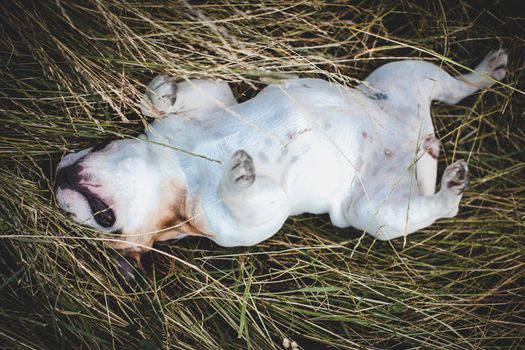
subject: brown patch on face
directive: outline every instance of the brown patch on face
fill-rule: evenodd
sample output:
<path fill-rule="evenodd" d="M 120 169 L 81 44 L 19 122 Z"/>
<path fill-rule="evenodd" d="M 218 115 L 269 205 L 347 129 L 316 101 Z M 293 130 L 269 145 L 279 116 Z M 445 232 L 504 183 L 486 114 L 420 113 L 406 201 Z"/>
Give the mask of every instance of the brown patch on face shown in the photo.
<path fill-rule="evenodd" d="M 187 235 L 213 237 L 213 233 L 209 232 L 206 218 L 200 207 L 198 199 L 194 198 L 188 198 L 186 188 L 184 182 L 177 178 L 173 177 L 165 181 L 160 185 L 159 192 L 159 202 L 147 217 L 148 221 L 133 233 L 125 232 L 118 238 L 121 242 L 107 242 L 114 248 L 120 250 L 139 251 L 143 254 L 147 249 L 143 247 L 150 247 L 157 241 L 162 241 L 176 238 L 181 235 Z"/>
<path fill-rule="evenodd" d="M 208 226 L 205 216 L 200 207 L 200 201 L 196 198 L 188 198 L 185 186 L 177 178 L 173 178 L 164 182 L 160 187 L 161 198 L 156 215 L 159 219 L 156 228 L 157 231 L 152 238 L 152 242 L 172 239 L 184 234 L 190 235 L 211 237 L 215 235 L 208 231 Z"/>

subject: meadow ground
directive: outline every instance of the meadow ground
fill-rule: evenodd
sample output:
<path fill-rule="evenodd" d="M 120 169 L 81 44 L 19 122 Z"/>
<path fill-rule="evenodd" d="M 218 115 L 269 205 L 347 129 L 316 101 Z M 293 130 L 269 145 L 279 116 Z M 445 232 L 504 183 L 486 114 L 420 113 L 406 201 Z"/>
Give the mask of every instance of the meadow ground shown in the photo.
<path fill-rule="evenodd" d="M 525 124 L 524 71 L 525 17 L 517 1 L 365 1 L 361 2 L 271 1 L 259 3 L 165 1 L 161 4 L 111 0 L 58 1 L 4 1 L 0 3 L 0 342 L 1 349 L 280 349 L 284 337 L 294 340 L 304 349 L 523 349 L 525 345 Z M 54 169 L 63 154 L 93 145 L 96 141 L 137 136 L 147 122 L 137 107 L 144 86 L 160 71 L 182 78 L 220 78 L 230 82 L 241 101 L 251 97 L 266 83 L 292 76 L 317 77 L 352 86 L 384 62 L 415 57 L 437 63 L 452 73 L 474 67 L 491 48 L 508 48 L 510 62 L 507 80 L 452 107 L 436 104 L 433 109 L 437 134 L 445 147 L 439 169 L 459 158 L 467 159 L 473 177 L 457 218 L 442 220 L 414 235 L 390 242 L 378 242 L 354 229 L 334 229 L 326 216 L 302 216 L 289 219 L 280 233 L 257 247 L 224 249 L 202 238 L 162 243 L 150 259 L 145 289 L 132 293 L 123 290 L 111 268 L 113 252 L 92 231 L 74 224 L 57 206 L 54 196 Z"/>

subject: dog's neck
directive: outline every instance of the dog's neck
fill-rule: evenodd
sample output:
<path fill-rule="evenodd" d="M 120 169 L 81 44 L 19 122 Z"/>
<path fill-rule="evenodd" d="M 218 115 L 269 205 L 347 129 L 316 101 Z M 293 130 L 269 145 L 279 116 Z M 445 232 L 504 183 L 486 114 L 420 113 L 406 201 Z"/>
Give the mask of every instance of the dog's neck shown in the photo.
<path fill-rule="evenodd" d="M 154 140 L 149 140 L 150 154 L 154 158 L 153 162 L 158 169 L 161 176 L 159 184 L 159 204 L 153 214 L 156 218 L 155 230 L 159 231 L 152 240 L 166 240 L 191 235 L 199 235 L 210 236 L 207 223 L 206 217 L 201 208 L 200 198 L 195 192 L 195 186 L 190 185 L 191 179 L 191 171 L 194 166 L 193 162 L 186 161 L 187 155 L 162 142 L 157 138 Z"/>

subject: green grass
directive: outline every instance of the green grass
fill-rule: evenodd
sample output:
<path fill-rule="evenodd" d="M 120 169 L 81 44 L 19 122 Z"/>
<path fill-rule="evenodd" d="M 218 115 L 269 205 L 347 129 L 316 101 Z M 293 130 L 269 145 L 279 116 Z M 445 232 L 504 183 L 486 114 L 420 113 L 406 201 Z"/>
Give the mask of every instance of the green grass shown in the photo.
<path fill-rule="evenodd" d="M 213 2 L 197 5 L 173 1 L 158 3 L 86 0 L 81 2 L 59 1 L 17 1 L 0 3 L 0 56 L 0 347 L 22 349 L 280 349 L 284 336 L 298 342 L 302 349 L 522 349 L 525 345 L 525 124 L 524 70 L 525 22 L 516 2 L 428 1 L 419 5 L 404 1 L 368 1 L 351 5 L 338 3 L 270 1 L 258 5 Z M 144 85 L 162 71 L 183 78 L 220 78 L 230 82 L 241 101 L 251 97 L 266 83 L 288 76 L 319 77 L 351 86 L 384 62 L 408 57 L 429 60 L 452 72 L 475 66 L 489 50 L 502 46 L 510 51 L 509 73 L 505 82 L 466 99 L 457 106 L 434 106 L 436 132 L 446 148 L 439 169 L 459 158 L 468 159 L 473 179 L 456 218 L 444 219 L 404 240 L 378 242 L 354 229 L 334 229 L 326 216 L 292 217 L 277 235 L 256 247 L 227 249 L 200 238 L 159 244 L 148 269 L 147 284 L 142 292 L 124 292 L 111 269 L 112 252 L 93 231 L 74 224 L 58 207 L 54 197 L 54 169 L 63 155 L 102 140 L 137 136 L 147 122 L 137 107 Z"/>

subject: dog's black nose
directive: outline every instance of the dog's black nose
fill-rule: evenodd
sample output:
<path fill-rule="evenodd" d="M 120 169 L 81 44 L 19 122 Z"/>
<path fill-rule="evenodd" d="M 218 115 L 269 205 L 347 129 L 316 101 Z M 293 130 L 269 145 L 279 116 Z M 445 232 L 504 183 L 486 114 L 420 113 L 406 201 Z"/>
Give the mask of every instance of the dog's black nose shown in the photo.
<path fill-rule="evenodd" d="M 61 188 L 62 188 L 66 187 L 67 183 L 67 179 L 66 170 L 67 167 L 59 168 L 56 174 L 56 187 Z"/>
<path fill-rule="evenodd" d="M 71 188 L 75 189 L 77 187 L 80 180 L 80 176 L 79 174 L 82 169 L 78 162 L 73 164 L 63 167 L 58 170 L 56 174 L 56 186 L 60 188 Z"/>

